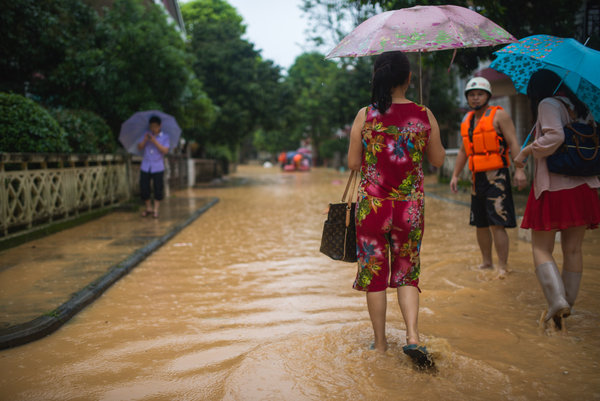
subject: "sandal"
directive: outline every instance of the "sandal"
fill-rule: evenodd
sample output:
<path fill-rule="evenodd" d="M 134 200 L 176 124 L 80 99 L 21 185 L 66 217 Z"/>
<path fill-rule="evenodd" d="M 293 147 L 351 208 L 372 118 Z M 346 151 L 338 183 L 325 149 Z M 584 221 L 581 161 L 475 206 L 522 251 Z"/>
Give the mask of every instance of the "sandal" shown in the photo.
<path fill-rule="evenodd" d="M 416 344 L 410 344 L 403 347 L 403 352 L 410 357 L 417 370 L 435 370 L 435 364 L 432 357 L 428 352 L 425 346 L 420 346 Z"/>
<path fill-rule="evenodd" d="M 152 216 L 154 219 L 158 219 L 159 215 L 158 212 L 154 212 L 152 215 Z"/>
<path fill-rule="evenodd" d="M 141 216 L 144 217 L 146 217 L 152 214 L 154 212 L 151 210 L 144 210 L 146 211 L 142 212 Z"/>

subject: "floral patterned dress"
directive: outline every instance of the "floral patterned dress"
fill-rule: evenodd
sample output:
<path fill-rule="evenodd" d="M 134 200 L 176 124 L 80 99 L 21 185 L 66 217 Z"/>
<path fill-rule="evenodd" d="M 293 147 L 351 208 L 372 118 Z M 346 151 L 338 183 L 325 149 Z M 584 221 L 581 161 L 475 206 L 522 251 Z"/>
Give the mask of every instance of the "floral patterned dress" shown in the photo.
<path fill-rule="evenodd" d="M 362 131 L 363 152 L 360 183 L 356 211 L 358 271 L 353 288 L 362 291 L 384 291 L 388 286 L 394 288 L 406 285 L 418 287 L 420 268 L 420 249 L 424 226 L 424 201 L 422 159 L 424 151 L 427 145 L 431 128 L 425 107 L 412 103 L 393 104 L 383 116 L 372 105 L 367 108 L 366 121 Z"/>

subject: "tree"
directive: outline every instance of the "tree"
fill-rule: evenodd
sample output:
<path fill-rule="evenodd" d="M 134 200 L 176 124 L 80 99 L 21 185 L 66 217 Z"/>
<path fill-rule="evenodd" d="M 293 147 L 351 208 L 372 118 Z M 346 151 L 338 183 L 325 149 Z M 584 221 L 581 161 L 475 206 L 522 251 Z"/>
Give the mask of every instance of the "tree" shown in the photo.
<path fill-rule="evenodd" d="M 216 119 L 218 109 L 204 91 L 201 83 L 197 78 L 193 77 L 189 81 L 181 96 L 178 110 L 175 114 L 178 116 L 177 120 L 182 130 L 182 134 L 185 139 L 200 144 L 207 135 Z"/>
<path fill-rule="evenodd" d="M 43 104 L 54 108 L 87 109 L 103 117 L 115 133 L 119 131 L 120 124 L 134 112 L 143 109 L 157 108 L 169 113 L 176 113 L 180 108 L 181 96 L 192 75 L 183 39 L 178 31 L 168 22 L 165 14 L 156 4 L 144 4 L 135 0 L 116 0 L 102 17 L 83 2 L 76 0 L 20 0 L 10 3 L 7 13 L 1 13 L 2 23 L 0 29 L 6 32 L 7 41 L 2 40 L 2 49 L 8 56 L 0 61 L 3 72 L 2 87 L 25 92 Z"/>
<path fill-rule="evenodd" d="M 69 50 L 81 50 L 91 45 L 94 41 L 98 15 L 82 2 L 77 0 L 16 0 L 4 2 L 0 16 L 0 90 L 11 91 L 22 94 L 29 90 L 29 83 L 47 78 L 55 68 L 63 62 Z"/>
<path fill-rule="evenodd" d="M 340 116 L 336 111 L 338 105 L 336 99 L 336 76 L 338 72 L 338 68 L 335 62 L 324 59 L 322 54 L 314 52 L 300 55 L 289 70 L 288 79 L 297 97 L 294 106 L 296 121 L 296 135 L 303 137 L 310 138 L 315 153 L 313 156 L 315 161 L 318 165 L 320 161 L 318 153 L 319 147 L 323 141 L 331 136 L 339 126 L 336 116 Z"/>
<path fill-rule="evenodd" d="M 193 71 L 204 84 L 204 88 L 219 110 L 212 128 L 206 133 L 203 143 L 225 144 L 233 151 L 237 151 L 242 141 L 259 128 L 270 130 L 275 128 L 278 124 L 274 102 L 280 95 L 279 91 L 281 75 L 280 68 L 269 61 L 264 61 L 252 43 L 242 39 L 245 29 L 241 18 L 233 7 L 223 0 L 196 0 L 182 5 L 182 12 L 189 37 L 189 50 L 193 57 Z"/>
<path fill-rule="evenodd" d="M 117 0 L 100 21 L 97 28 L 96 46 L 90 46 L 80 51 L 75 47 L 68 53 L 65 61 L 48 78 L 41 93 L 53 104 L 60 104 L 68 107 L 89 109 L 103 116 L 114 131 L 118 132 L 121 123 L 136 111 L 156 108 L 172 114 L 176 112 L 183 91 L 191 75 L 185 50 L 185 45 L 179 33 L 167 21 L 163 12 L 155 5 L 145 7 L 134 0 Z"/>
<path fill-rule="evenodd" d="M 310 16 L 313 23 L 313 41 L 318 46 L 328 45 L 329 49 L 340 41 L 356 26 L 375 12 L 410 7 L 417 5 L 433 5 L 452 4 L 471 8 L 494 21 L 518 38 L 528 36 L 535 33 L 546 33 L 558 36 L 575 36 L 575 14 L 580 8 L 583 1 L 550 0 L 546 2 L 522 2 L 518 0 L 477 0 L 473 1 L 461 0 L 450 1 L 444 0 L 417 1 L 413 0 L 304 0 L 303 9 Z M 479 65 L 480 60 L 489 59 L 498 47 L 480 47 L 482 48 L 461 49 L 457 51 L 452 70 L 448 74 L 447 70 L 451 63 L 452 51 L 439 51 L 421 54 L 420 61 L 415 53 L 409 55 L 413 69 L 413 84 L 409 91 L 409 97 L 421 102 L 417 85 L 422 85 L 423 89 L 422 102 L 432 109 L 442 127 L 442 140 L 445 141 L 445 133 L 457 129 L 460 114 L 455 106 L 456 90 L 453 83 L 455 71 L 463 77 L 470 76 Z M 341 58 L 339 64 L 348 64 L 347 58 Z M 343 23 L 351 19 L 351 24 Z"/>

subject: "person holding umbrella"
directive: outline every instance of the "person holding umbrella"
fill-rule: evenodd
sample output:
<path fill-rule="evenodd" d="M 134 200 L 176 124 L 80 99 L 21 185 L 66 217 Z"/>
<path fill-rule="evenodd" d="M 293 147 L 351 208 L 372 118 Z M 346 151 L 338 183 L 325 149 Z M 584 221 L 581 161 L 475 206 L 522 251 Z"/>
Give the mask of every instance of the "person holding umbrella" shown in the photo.
<path fill-rule="evenodd" d="M 495 247 L 499 261 L 498 266 L 499 278 L 503 278 L 507 272 L 509 241 L 505 228 L 516 228 L 515 213 L 508 167 L 510 163 L 509 150 L 514 157 L 518 148 L 515 127 L 509 115 L 499 106 L 490 106 L 489 101 L 492 96 L 491 84 L 484 77 L 475 77 L 467 83 L 464 93 L 471 111 L 466 114 L 461 125 L 462 142 L 456 160 L 450 184 L 451 190 L 456 193 L 458 189 L 458 178 L 467 162 L 473 175 L 471 202 L 470 225 L 476 226 L 476 237 L 482 256 L 481 268 L 493 268 L 492 257 L 492 241 Z M 528 183 L 523 167 L 515 169 L 514 177 L 515 183 L 520 190 Z"/>
<path fill-rule="evenodd" d="M 164 155 L 168 153 L 170 144 L 168 135 L 161 130 L 161 119 L 156 115 L 152 115 L 149 120 L 149 131 L 145 133 L 142 140 L 137 144 L 137 148 L 143 152 L 143 157 L 140 170 L 140 195 L 145 204 L 145 209 L 141 216 L 145 217 L 151 215 L 155 218 L 159 218 L 159 205 L 164 196 Z M 154 192 L 154 206 L 152 206 L 151 193 L 151 183 L 152 181 Z"/>
<path fill-rule="evenodd" d="M 424 227 L 424 198 L 422 161 L 425 155 L 431 165 L 438 167 L 442 165 L 445 157 L 445 150 L 441 143 L 439 126 L 434 116 L 428 108 L 410 101 L 406 96 L 411 76 L 410 65 L 407 57 L 402 51 L 384 52 L 375 59 L 373 68 L 371 105 L 363 108 L 357 113 L 352 127 L 348 156 L 348 167 L 361 173 L 356 212 L 357 257 L 358 269 L 353 289 L 366 292 L 367 306 L 374 333 L 373 349 L 383 352 L 387 350 L 386 329 L 386 288 L 396 288 L 399 305 L 406 325 L 406 344 L 402 349 L 421 370 L 435 367 L 432 357 L 420 342 L 418 327 L 420 256 L 421 241 Z"/>
<path fill-rule="evenodd" d="M 547 165 L 547 157 L 553 154 L 564 142 L 564 126 L 573 120 L 586 123 L 591 117 L 588 107 L 573 92 L 555 72 L 545 69 L 541 69 L 532 74 L 527 86 L 527 95 L 530 100 L 532 112 L 535 118 L 535 140 L 518 154 L 514 161 L 516 167 L 523 167 L 528 156 L 534 155 L 534 169 L 533 187 L 529 195 L 521 227 L 527 229 L 532 228 L 532 251 L 536 275 L 548 304 L 547 312 L 541 316 L 540 324 L 544 324 L 552 318 L 557 328 L 564 328 L 563 318 L 569 316 L 578 294 L 583 268 L 582 246 L 586 229 L 596 229 L 600 221 L 600 203 L 597 190 L 600 186 L 599 176 L 570 176 L 549 172 Z M 553 255 L 556 231 L 561 231 L 561 245 L 563 253 L 563 263 L 562 278 Z"/>

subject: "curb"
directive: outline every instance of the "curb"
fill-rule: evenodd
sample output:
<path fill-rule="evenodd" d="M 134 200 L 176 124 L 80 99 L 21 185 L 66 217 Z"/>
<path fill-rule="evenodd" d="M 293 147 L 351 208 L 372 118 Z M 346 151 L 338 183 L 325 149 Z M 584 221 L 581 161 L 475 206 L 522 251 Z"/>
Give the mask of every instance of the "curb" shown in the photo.
<path fill-rule="evenodd" d="M 190 224 L 211 207 L 219 202 L 219 198 L 211 198 L 207 204 L 197 210 L 187 219 L 173 228 L 161 237 L 155 239 L 145 246 L 137 250 L 130 256 L 123 261 L 111 267 L 107 273 L 76 293 L 67 301 L 54 310 L 31 321 L 13 326 L 8 329 L 0 331 L 0 350 L 21 345 L 45 337 L 58 329 L 80 311 L 99 297 L 113 284 L 128 273 L 137 265 L 157 249 Z"/>

